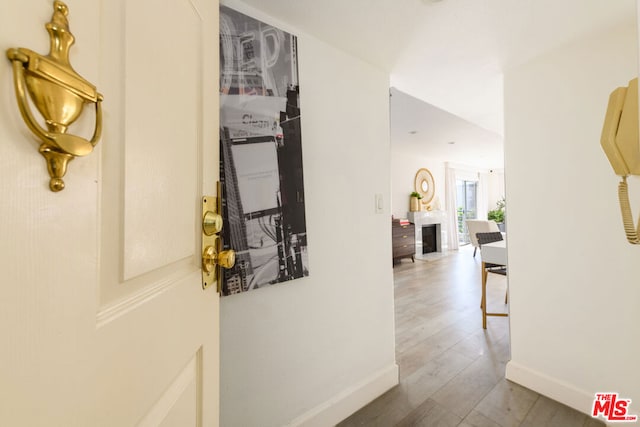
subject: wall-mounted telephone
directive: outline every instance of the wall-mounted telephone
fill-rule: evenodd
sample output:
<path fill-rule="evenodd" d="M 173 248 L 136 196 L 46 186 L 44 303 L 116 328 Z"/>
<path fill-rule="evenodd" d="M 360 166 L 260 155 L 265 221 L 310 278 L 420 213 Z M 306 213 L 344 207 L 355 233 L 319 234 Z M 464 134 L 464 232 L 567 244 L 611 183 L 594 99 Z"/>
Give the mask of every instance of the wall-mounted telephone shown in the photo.
<path fill-rule="evenodd" d="M 628 87 L 619 87 L 611 93 L 601 137 L 601 144 L 616 174 L 623 177 L 618 187 L 618 193 L 624 228 L 628 241 L 633 244 L 640 244 L 640 222 L 635 226 L 628 195 L 627 175 L 640 175 L 640 151 L 638 109 L 638 78 L 630 81 Z"/>

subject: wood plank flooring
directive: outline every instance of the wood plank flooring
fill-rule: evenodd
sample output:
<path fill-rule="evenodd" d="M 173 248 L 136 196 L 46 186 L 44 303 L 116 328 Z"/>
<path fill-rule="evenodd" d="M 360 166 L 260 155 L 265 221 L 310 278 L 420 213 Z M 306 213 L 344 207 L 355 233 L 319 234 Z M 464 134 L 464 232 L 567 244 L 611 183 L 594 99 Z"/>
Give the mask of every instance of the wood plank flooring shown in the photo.
<path fill-rule="evenodd" d="M 429 255 L 426 259 L 404 260 L 394 268 L 396 349 L 396 359 L 400 369 L 400 384 L 375 400 L 339 424 L 338 427 L 364 426 L 373 427 L 413 426 L 506 427 L 593 427 L 606 425 L 601 422 L 509 381 L 504 378 L 506 364 L 509 359 L 509 333 L 508 318 L 489 316 L 487 330 L 483 330 L 480 307 L 480 256 L 472 257 L 472 247 L 465 247 L 444 255 Z M 487 287 L 487 297 L 489 312 L 507 311 L 504 301 L 507 281 L 504 276 L 490 274 Z"/>

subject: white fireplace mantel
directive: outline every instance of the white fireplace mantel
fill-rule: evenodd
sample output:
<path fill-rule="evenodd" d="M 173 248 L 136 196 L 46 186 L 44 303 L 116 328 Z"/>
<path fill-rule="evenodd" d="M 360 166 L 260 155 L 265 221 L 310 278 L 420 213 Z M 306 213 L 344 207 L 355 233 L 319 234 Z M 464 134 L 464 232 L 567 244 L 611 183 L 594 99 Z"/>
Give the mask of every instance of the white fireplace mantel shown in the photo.
<path fill-rule="evenodd" d="M 408 217 L 409 221 L 415 224 L 415 230 L 416 252 L 418 254 L 422 254 L 422 225 L 429 225 L 433 224 L 438 225 L 439 232 L 438 252 L 442 252 L 442 248 L 447 246 L 446 235 L 446 229 L 445 225 L 447 221 L 447 215 L 446 211 L 439 210 L 435 211 L 427 211 L 409 212 Z"/>
<path fill-rule="evenodd" d="M 409 212 L 408 217 L 409 221 L 417 225 L 428 224 L 441 224 L 446 222 L 446 211 L 439 210 L 437 211 L 427 211 Z"/>

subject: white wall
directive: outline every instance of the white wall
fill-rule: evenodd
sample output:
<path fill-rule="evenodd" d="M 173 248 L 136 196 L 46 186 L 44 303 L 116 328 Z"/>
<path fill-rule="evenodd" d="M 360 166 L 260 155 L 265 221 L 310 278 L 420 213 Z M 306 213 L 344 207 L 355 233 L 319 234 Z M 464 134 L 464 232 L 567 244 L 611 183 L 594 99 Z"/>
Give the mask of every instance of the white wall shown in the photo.
<path fill-rule="evenodd" d="M 442 210 L 446 209 L 445 200 L 445 169 L 443 161 L 427 157 L 409 148 L 392 145 L 391 160 L 391 189 L 392 187 L 391 199 L 392 213 L 395 218 L 406 218 L 409 210 L 409 196 L 411 192 L 415 191 L 414 186 L 415 175 L 420 168 L 427 168 L 433 176 L 436 188 L 434 198 L 439 198 Z"/>
<path fill-rule="evenodd" d="M 390 154 L 388 112 L 389 87 L 387 74 L 296 29 L 236 2 L 224 2 L 230 6 L 298 35 L 302 134 L 310 277 L 224 298 L 221 302 L 221 426 L 234 426 L 333 425 L 398 382 L 394 351 L 393 289 L 391 253 L 390 204 Z M 382 215 L 374 212 L 375 193 L 383 194 L 385 203 Z"/>
<path fill-rule="evenodd" d="M 640 414 L 640 308 L 640 246 L 629 245 L 625 239 L 617 199 L 617 181 L 600 146 L 600 134 L 610 92 L 637 75 L 637 39 L 635 28 L 620 28 L 600 33 L 540 57 L 505 74 L 505 156 L 508 212 L 507 216 L 512 358 L 507 367 L 507 377 L 585 412 L 590 410 L 595 392 L 614 391 L 633 400 L 632 413 Z M 629 183 L 634 195 L 640 196 L 640 179 L 635 178 Z M 633 207 L 637 215 L 640 208 L 637 197 Z"/>
<path fill-rule="evenodd" d="M 493 169 L 488 172 L 488 199 L 487 204 L 488 210 L 492 210 L 496 208 L 496 203 L 504 197 L 505 197 L 504 169 Z"/>
<path fill-rule="evenodd" d="M 414 189 L 414 181 L 416 172 L 421 168 L 429 169 L 434 178 L 436 188 L 434 200 L 439 199 L 442 210 L 446 210 L 445 175 L 445 160 L 432 158 L 421 154 L 413 147 L 398 146 L 392 143 L 391 152 L 391 209 L 395 218 L 406 218 L 409 210 L 409 195 Z M 478 172 L 487 172 L 487 210 L 495 209 L 497 201 L 505 196 L 504 175 L 504 169 L 490 170 L 457 164 L 452 165 L 460 171 L 460 179 L 478 180 Z"/>

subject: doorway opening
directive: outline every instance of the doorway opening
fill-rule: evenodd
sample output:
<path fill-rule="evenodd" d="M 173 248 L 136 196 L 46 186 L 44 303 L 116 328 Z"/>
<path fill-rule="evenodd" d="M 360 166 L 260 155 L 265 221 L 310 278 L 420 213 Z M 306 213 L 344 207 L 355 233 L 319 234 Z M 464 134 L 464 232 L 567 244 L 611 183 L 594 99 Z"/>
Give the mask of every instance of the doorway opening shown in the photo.
<path fill-rule="evenodd" d="M 466 224 L 466 219 L 477 219 L 478 214 L 477 203 L 478 181 L 461 180 L 459 178 L 456 182 L 456 202 L 457 216 L 458 234 L 459 244 L 470 244 L 470 239 Z"/>

